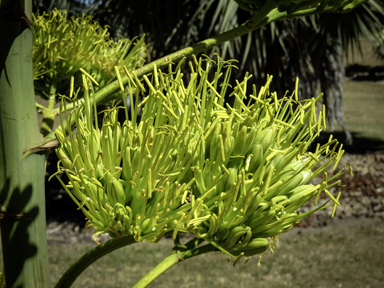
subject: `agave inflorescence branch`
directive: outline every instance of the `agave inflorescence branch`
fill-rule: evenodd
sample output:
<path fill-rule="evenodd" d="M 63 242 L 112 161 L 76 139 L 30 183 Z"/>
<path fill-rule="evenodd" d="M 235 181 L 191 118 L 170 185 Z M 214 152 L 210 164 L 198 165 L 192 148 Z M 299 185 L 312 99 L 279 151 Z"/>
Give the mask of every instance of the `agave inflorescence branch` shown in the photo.
<path fill-rule="evenodd" d="M 250 94 L 247 90 L 247 83 L 252 76 L 247 74 L 233 89 L 228 83 L 234 63 L 217 58 L 216 62 L 207 57 L 198 59 L 194 58 L 189 64 L 191 73 L 189 82 L 185 82 L 179 64 L 174 71 L 170 64 L 168 73 L 156 68 L 151 75 L 143 77 L 143 82 L 132 76 L 128 88 L 131 92 L 132 111 L 125 110 L 129 118 L 121 124 L 117 119 L 118 109 L 123 108 L 116 104 L 104 112 L 103 125 L 99 128 L 92 125 L 92 109 L 87 88 L 84 92 L 84 103 L 76 107 L 69 115 L 66 111 L 66 121 L 76 120 L 77 134 L 70 130 L 67 138 L 61 129 L 56 131 L 56 136 L 62 146 L 56 150 L 62 166 L 58 172 L 67 174 L 70 182 L 64 187 L 87 217 L 87 226 L 95 228 L 95 239 L 101 233 L 108 233 L 112 238 L 133 237 L 137 241 L 158 242 L 166 232 L 176 238 L 179 232 L 189 232 L 207 241 L 216 248 L 233 257 L 250 256 L 266 251 L 271 244 L 272 238 L 289 230 L 304 217 L 315 211 L 328 207 L 326 203 L 308 212 L 298 215 L 295 210 L 324 191 L 329 195 L 333 205 L 340 205 L 337 199 L 328 192 L 328 187 L 339 185 L 339 181 L 331 182 L 342 173 L 343 169 L 330 179 L 325 176 L 323 182 L 317 185 L 307 183 L 330 167 L 335 169 L 344 151 L 337 141 L 332 139 L 324 145 L 317 144 L 315 152 L 307 152 L 309 146 L 325 127 L 324 109 L 317 113 L 316 108 L 321 96 L 300 102 L 296 91 L 279 99 L 276 94 L 269 91 L 270 77 L 264 87 L 257 91 L 255 85 Z M 142 107 L 142 118 L 138 122 L 137 107 Z M 84 87 L 92 86 L 91 82 L 84 77 Z M 146 96 L 138 104 L 140 91 Z M 228 104 L 232 97 L 233 105 Z"/>
<path fill-rule="evenodd" d="M 116 42 L 110 37 L 107 26 L 102 27 L 89 16 L 83 14 L 80 18 L 73 17 L 68 21 L 67 12 L 55 9 L 48 13 L 36 13 L 33 17 L 33 29 L 34 33 L 33 54 L 34 81 L 36 93 L 49 100 L 48 107 L 42 109 L 44 117 L 41 131 L 44 136 L 51 132 L 54 120 L 58 112 L 54 107 L 56 103 L 57 93 L 68 94 L 71 78 L 75 86 L 82 85 L 82 73 L 89 73 L 97 82 L 99 86 L 94 87 L 95 91 L 111 83 L 116 78 L 116 72 L 113 67 L 118 66 L 120 72 L 124 73 L 123 67 L 130 71 L 142 66 L 146 55 L 146 46 L 143 39 L 129 39 L 121 38 Z"/>
<path fill-rule="evenodd" d="M 68 20 L 66 11 L 60 11 L 55 9 L 48 13 L 44 12 L 40 15 L 39 11 L 33 15 L 34 44 L 33 49 L 34 71 L 35 83 L 39 91 L 44 90 L 43 80 L 50 81 L 57 78 L 64 82 L 58 87 L 62 94 L 67 93 L 71 77 L 75 75 L 75 85 L 77 86 L 82 84 L 80 68 L 86 70 L 103 87 L 108 84 L 116 77 L 115 73 L 114 66 L 119 66 L 121 72 L 124 72 L 123 65 L 130 71 L 142 66 L 146 55 L 146 46 L 143 40 L 121 38 L 116 43 L 111 37 L 108 31 L 108 26 L 102 28 L 98 22 L 93 21 L 92 17 L 84 14 L 80 17 L 73 17 Z"/>
<path fill-rule="evenodd" d="M 269 0 L 267 1 L 251 0 L 249 1 L 236 1 L 240 4 L 244 2 L 241 8 L 253 11 L 254 15 L 247 21 L 241 25 L 214 37 L 202 41 L 192 46 L 180 50 L 142 66 L 133 71 L 132 75 L 138 78 L 140 78 L 160 67 L 164 68 L 171 63 L 177 63 L 186 57 L 203 52 L 232 39 L 248 33 L 263 26 L 275 21 L 291 18 L 331 12 L 341 13 L 345 13 L 364 3 L 367 0 L 335 0 L 293 1 L 281 1 Z M 104 102 L 113 94 L 119 90 L 119 85 L 118 80 L 116 80 L 98 91 L 95 96 L 95 100 L 98 104 Z M 121 79 L 122 85 L 128 85 L 129 79 L 126 75 Z M 47 136 L 47 140 L 51 140 L 55 138 L 53 131 Z M 255 6 L 253 2 L 258 2 L 261 6 Z M 245 5 L 250 5 L 247 9 Z"/>

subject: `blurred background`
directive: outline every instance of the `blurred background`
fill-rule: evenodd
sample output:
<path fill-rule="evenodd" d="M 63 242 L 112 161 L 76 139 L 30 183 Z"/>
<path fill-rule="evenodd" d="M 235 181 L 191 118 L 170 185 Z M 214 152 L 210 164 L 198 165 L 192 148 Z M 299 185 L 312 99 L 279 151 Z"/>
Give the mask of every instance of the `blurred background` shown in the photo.
<path fill-rule="evenodd" d="M 191 267 L 184 263 L 154 282 L 152 287 L 225 287 L 254 287 L 257 281 L 257 287 L 381 287 L 384 282 L 381 244 L 384 239 L 384 120 L 383 116 L 384 106 L 384 1 L 371 0 L 348 14 L 327 14 L 276 22 L 205 52 L 208 56 L 217 53 L 224 59 L 239 59 L 237 74 L 233 78 L 240 78 L 247 72 L 253 75 L 252 82 L 259 87 L 265 83 L 267 73 L 274 76 L 271 90 L 282 96 L 288 90 L 293 91 L 296 77 L 300 79 L 300 98 L 316 97 L 322 91 L 324 95 L 323 102 L 327 108 L 328 131 L 324 132 L 318 141 L 326 141 L 331 134 L 345 144 L 346 154 L 343 158 L 343 164 L 352 163 L 354 177 L 343 175 L 342 205 L 332 220 L 329 210 L 324 210 L 306 219 L 288 234 L 281 237 L 282 241 L 274 256 L 265 256 L 258 268 L 257 258 L 240 269 L 233 269 L 227 264 L 223 255 L 208 255 L 191 260 Z M 240 9 L 234 0 L 136 1 L 102 0 L 75 1 L 33 0 L 33 11 L 49 11 L 55 8 L 68 11 L 69 16 L 85 13 L 93 16 L 102 26 L 107 25 L 112 36 L 117 40 L 121 36 L 129 38 L 144 36 L 148 47 L 147 63 L 240 25 L 250 18 L 250 13 Z M 61 187 L 56 179 L 46 183 L 47 215 L 53 282 L 79 254 L 85 252 L 92 243 L 91 231 L 83 229 L 85 222 L 83 215 Z M 126 287 L 138 280 L 170 251 L 172 243 L 166 240 L 159 245 L 141 244 L 134 248 L 129 247 L 99 262 L 77 281 L 75 287 L 86 285 L 90 287 Z M 47 176 L 56 172 L 57 158 L 51 153 L 47 167 Z M 310 203 L 302 210 L 310 209 Z M 62 253 L 63 249 L 72 253 Z"/>

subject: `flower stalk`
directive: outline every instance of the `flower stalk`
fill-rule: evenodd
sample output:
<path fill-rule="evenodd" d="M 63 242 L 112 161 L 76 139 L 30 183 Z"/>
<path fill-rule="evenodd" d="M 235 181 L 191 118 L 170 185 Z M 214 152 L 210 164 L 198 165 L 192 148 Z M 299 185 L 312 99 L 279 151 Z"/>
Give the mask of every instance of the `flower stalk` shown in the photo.
<path fill-rule="evenodd" d="M 123 238 L 110 240 L 97 246 L 86 253 L 70 266 L 66 271 L 61 277 L 55 286 L 55 288 L 67 288 L 71 287 L 74 282 L 81 273 L 88 267 L 93 263 L 99 259 L 107 254 L 112 252 L 120 248 L 136 243 L 132 237 L 125 237 Z"/>
<path fill-rule="evenodd" d="M 142 288 L 146 287 L 167 270 L 171 268 L 174 265 L 180 262 L 196 256 L 197 256 L 217 250 L 214 246 L 208 244 L 203 246 L 188 250 L 182 251 L 176 250 L 167 257 L 147 274 L 138 282 L 131 288 Z"/>

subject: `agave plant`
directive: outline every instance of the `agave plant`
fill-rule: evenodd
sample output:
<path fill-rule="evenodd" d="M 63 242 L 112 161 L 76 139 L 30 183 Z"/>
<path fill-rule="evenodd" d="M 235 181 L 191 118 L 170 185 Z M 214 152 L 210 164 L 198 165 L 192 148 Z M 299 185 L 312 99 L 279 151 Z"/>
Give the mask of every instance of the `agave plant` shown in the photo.
<path fill-rule="evenodd" d="M 233 89 L 229 84 L 233 61 L 225 61 L 217 57 L 216 61 L 207 57 L 189 62 L 191 73 L 189 82 L 185 82 L 180 69 L 181 63 L 173 70 L 170 64 L 168 73 L 156 68 L 151 77 L 145 76 L 143 83 L 129 73 L 129 90 L 135 89 L 135 93 L 130 94 L 132 106 L 130 110 L 115 104 L 105 111 L 102 126 L 93 125 L 92 116 L 95 111 L 90 104 L 89 85 L 93 84 L 83 76 L 85 106 L 78 106 L 69 114 L 65 112 L 68 124 L 74 116 L 76 120 L 77 134 L 70 130 L 67 138 L 61 129 L 55 133 L 61 145 L 56 151 L 61 163 L 58 173 L 67 173 L 70 182 L 62 185 L 88 219 L 87 227 L 95 227 L 94 240 L 101 233 L 108 233 L 112 238 L 130 237 L 138 241 L 158 242 L 166 233 L 176 239 L 179 232 L 189 232 L 223 252 L 238 259 L 243 255 L 248 257 L 266 251 L 276 236 L 289 230 L 304 217 L 327 206 L 328 202 L 306 213 L 298 214 L 296 210 L 313 198 L 317 198 L 324 191 L 336 208 L 340 194 L 336 197 L 328 192 L 329 187 L 340 185 L 335 179 L 344 172 L 344 168 L 328 179 L 325 170 L 332 166 L 335 170 L 344 151 L 335 138 L 324 145 L 317 144 L 315 152 L 307 151 L 308 147 L 326 127 L 324 109 L 316 112 L 316 104 L 322 95 L 310 100 L 299 101 L 297 93 L 298 85 L 293 93 L 280 99 L 268 90 L 273 76 L 268 77 L 267 83 L 257 91 L 254 84 L 251 93 L 246 90 L 252 76 L 248 74 Z M 308 184 L 314 177 L 324 173 L 324 180 L 318 185 Z M 126 120 L 120 124 L 117 117 L 119 108 L 125 109 Z M 137 107 L 142 107 L 141 120 L 137 118 Z M 139 105 L 139 93 L 146 95 Z M 213 80 L 209 77 L 211 69 L 214 73 Z M 226 102 L 233 97 L 233 106 Z"/>
<path fill-rule="evenodd" d="M 45 120 L 54 111 L 57 89 L 65 80 L 69 83 L 62 97 L 65 119 L 56 134 L 57 139 L 28 149 L 40 142 L 33 129 L 37 119 L 28 103 L 33 102 L 33 90 L 26 80 L 31 79 L 28 66 L 28 44 L 32 31 L 28 31 L 30 2 L 7 1 L 1 7 L 3 19 L 11 29 L 5 29 L 2 38 L 9 44 L 4 51 L 5 70 L 12 73 L 1 73 L 2 87 L 6 95 L 16 97 L 0 97 L 6 109 L 1 109 L 2 139 L 11 139 L 11 145 L 3 145 L 1 158 L 6 171 L 11 171 L 11 178 L 4 179 L 5 195 L 2 227 L 11 233 L 2 233 L 4 258 L 7 286 L 49 285 L 49 275 L 44 234 L 38 232 L 44 229 L 44 201 L 41 197 L 42 183 L 38 181 L 42 177 L 24 177 L 25 168 L 33 167 L 28 175 L 36 176 L 45 163 L 42 155 L 26 156 L 26 152 L 48 151 L 60 141 L 61 146 L 57 151 L 61 159 L 58 173 L 67 173 L 70 179 L 64 186 L 88 219 L 88 225 L 96 228 L 95 235 L 106 232 L 115 238 L 92 249 L 72 265 L 55 287 L 69 287 L 76 277 L 90 264 L 112 250 L 140 241 L 157 242 L 164 234 L 171 234 L 175 239 L 174 252 L 140 281 L 135 287 L 144 287 L 165 270 L 181 260 L 212 251 L 219 250 L 236 258 L 234 264 L 243 256 L 253 256 L 271 247 L 271 238 L 290 229 L 303 216 L 296 213 L 295 208 L 324 191 L 337 207 L 339 194 L 336 198 L 326 190 L 341 183 L 334 180 L 343 170 L 329 180 L 324 170 L 331 166 L 336 167 L 343 153 L 342 146 L 331 138 L 326 145 L 317 145 L 313 154 L 307 151 L 308 146 L 325 127 L 324 111 L 317 113 L 315 108 L 320 96 L 303 102 L 298 96 L 298 83 L 292 96 L 270 93 L 271 76 L 257 94 L 256 86 L 247 87 L 250 78 L 249 74 L 232 86 L 229 81 L 233 62 L 217 59 L 216 70 L 213 60 L 205 58 L 190 64 L 191 77 L 188 81 L 184 78 L 179 65 L 174 69 L 171 62 L 178 62 L 182 57 L 201 52 L 277 20 L 285 19 L 289 16 L 308 15 L 334 10 L 333 6 L 357 4 L 361 1 L 326 1 L 329 5 L 317 5 L 320 1 L 291 1 L 296 8 L 303 8 L 301 4 L 316 5 L 293 11 L 287 1 L 267 0 L 264 6 L 247 22 L 225 33 L 211 38 L 155 61 L 131 73 L 124 65 L 112 66 L 118 80 L 97 91 L 97 86 L 109 76 L 102 77 L 82 60 L 88 55 L 75 54 L 75 48 L 85 49 L 91 55 L 95 50 L 104 33 L 95 33 L 97 40 L 76 39 L 74 47 L 70 41 L 67 47 L 73 50 L 63 58 L 61 42 L 66 38 L 43 34 L 52 27 L 61 27 L 57 34 L 62 35 L 71 26 L 49 25 L 42 30 L 44 49 L 36 54 L 36 75 L 48 81 L 39 87 L 48 93 L 48 108 L 43 107 Z M 117 92 L 119 86 L 124 94 L 128 90 L 132 105 L 129 110 L 125 106 L 126 122 L 120 123 L 116 118 L 118 103 L 106 110 L 101 128 L 92 116 L 97 111 L 95 106 Z M 177 244 L 178 232 L 192 232 L 197 237 L 183 246 Z M 325 181 L 318 185 L 311 185 L 306 181 L 323 172 Z M 80 37 L 91 36 L 75 21 Z M 25 109 L 20 109 L 20 98 L 26 99 L 27 115 L 22 115 Z M 167 73 L 156 68 L 170 65 Z M 138 118 L 138 106 L 143 108 L 143 116 Z M 77 125 L 77 132 L 72 131 L 72 121 Z M 9 117 L 9 111 L 14 111 L 18 117 Z M 13 221 L 17 218 L 28 218 L 30 221 Z M 83 1 L 78 7 L 95 1 Z M 139 105 L 139 93 L 145 96 Z M 72 57 L 79 56 L 80 66 Z M 71 66 L 79 68 L 81 74 L 74 71 Z M 215 71 L 213 79 L 209 74 L 209 70 Z M 12 174 L 20 177 L 14 182 Z M 59 61 L 68 61 L 68 67 Z M 74 102 L 67 105 L 66 98 Z M 123 71 L 127 77 L 120 78 Z M 76 98 L 85 95 L 79 102 Z M 16 256 L 23 261 L 14 261 Z M 64 80 L 63 75 L 71 79 Z"/>

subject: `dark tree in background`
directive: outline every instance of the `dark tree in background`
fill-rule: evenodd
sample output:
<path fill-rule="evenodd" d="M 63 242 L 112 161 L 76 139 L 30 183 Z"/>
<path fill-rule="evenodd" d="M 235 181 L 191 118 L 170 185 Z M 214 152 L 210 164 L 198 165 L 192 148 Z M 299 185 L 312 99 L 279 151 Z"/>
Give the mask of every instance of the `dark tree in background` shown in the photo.
<path fill-rule="evenodd" d="M 254 75 L 253 81 L 259 87 L 264 84 L 267 74 L 275 76 L 271 88 L 283 96 L 286 90 L 292 90 L 297 76 L 300 80 L 300 94 L 302 98 L 316 97 L 321 91 L 325 94 L 323 100 L 327 110 L 327 117 L 332 130 L 335 120 L 346 132 L 348 145 L 352 143 L 351 135 L 343 125 L 342 79 L 344 74 L 343 56 L 354 49 L 360 49 L 360 35 L 364 36 L 374 45 L 380 45 L 380 33 L 383 29 L 384 1 L 372 0 L 347 14 L 325 14 L 285 21 L 276 22 L 206 52 L 208 54 L 219 53 L 221 57 L 239 59 L 238 77 L 247 71 Z M 130 38 L 145 34 L 148 45 L 148 61 L 150 61 L 228 30 L 243 23 L 251 17 L 250 12 L 241 10 L 234 0 L 192 0 L 178 1 L 164 0 L 130 1 L 110 0 L 68 1 L 34 0 L 34 9 L 49 10 L 55 7 L 69 10 L 72 15 L 81 12 L 92 15 L 103 25 L 109 25 L 111 33 L 116 38 L 123 36 Z"/>

